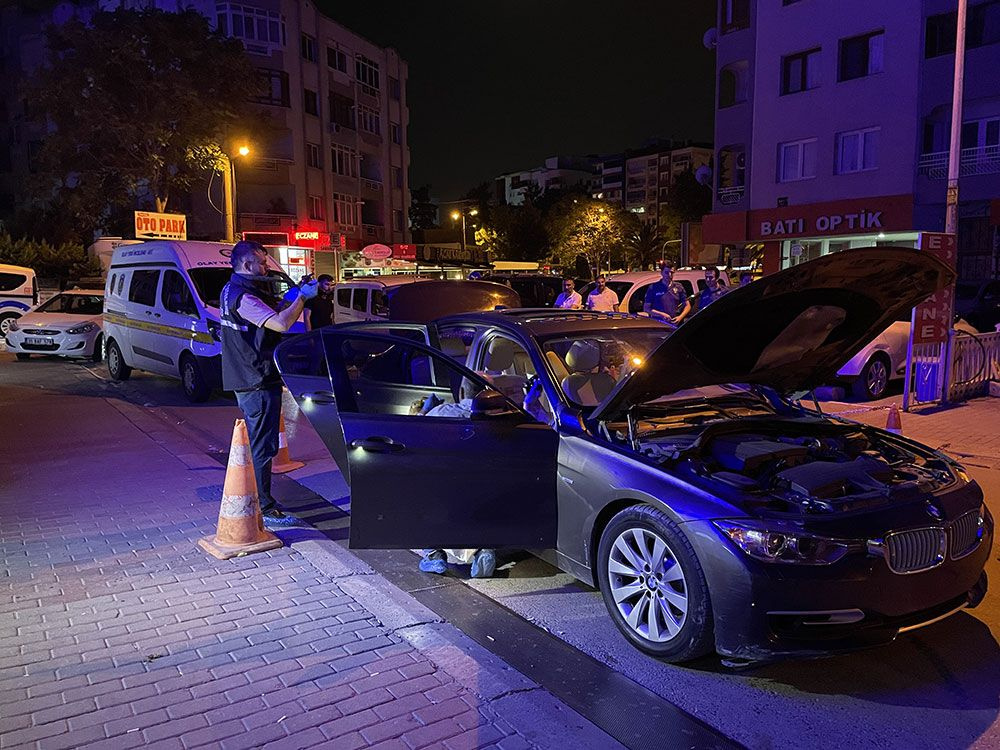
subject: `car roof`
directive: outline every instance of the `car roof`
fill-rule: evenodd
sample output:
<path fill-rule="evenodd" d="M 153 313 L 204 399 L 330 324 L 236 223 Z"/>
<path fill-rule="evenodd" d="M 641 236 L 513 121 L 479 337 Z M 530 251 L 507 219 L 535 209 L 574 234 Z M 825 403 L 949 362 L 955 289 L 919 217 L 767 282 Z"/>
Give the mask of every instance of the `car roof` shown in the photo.
<path fill-rule="evenodd" d="M 419 281 L 427 281 L 434 280 L 432 277 L 408 275 L 386 275 L 382 276 L 356 277 L 338 283 L 334 286 L 343 286 L 361 282 L 379 285 L 386 287 L 393 287 Z"/>
<path fill-rule="evenodd" d="M 82 295 L 97 296 L 104 296 L 104 289 L 89 289 L 73 288 L 75 289 L 65 290 L 58 294 Z"/>
<path fill-rule="evenodd" d="M 588 331 L 605 328 L 609 329 L 634 328 L 661 329 L 666 336 L 671 330 L 669 327 L 645 317 L 621 313 L 590 311 L 578 311 L 547 308 L 513 308 L 489 312 L 458 314 L 437 320 L 438 325 L 460 323 L 491 325 L 517 330 L 523 330 L 532 336 L 547 336 L 552 334 Z"/>

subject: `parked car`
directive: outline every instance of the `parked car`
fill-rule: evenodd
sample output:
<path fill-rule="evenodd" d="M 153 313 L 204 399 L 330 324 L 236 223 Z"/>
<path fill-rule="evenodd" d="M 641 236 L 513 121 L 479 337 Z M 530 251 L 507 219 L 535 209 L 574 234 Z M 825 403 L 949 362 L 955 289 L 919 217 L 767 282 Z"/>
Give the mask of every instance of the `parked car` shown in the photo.
<path fill-rule="evenodd" d="M 563 278 L 557 275 L 521 273 L 498 273 L 494 272 L 480 277 L 485 280 L 507 285 L 519 294 L 522 304 L 526 307 L 552 307 L 556 299 L 562 291 Z"/>
<path fill-rule="evenodd" d="M 6 339 L 8 350 L 14 352 L 18 360 L 26 360 L 33 354 L 43 354 L 70 357 L 85 357 L 99 363 L 103 356 L 102 318 L 104 294 L 102 290 L 79 289 L 62 292 L 9 323 Z"/>
<path fill-rule="evenodd" d="M 519 547 L 531 550 L 600 591 L 615 625 L 634 647 L 677 663 L 715 651 L 733 661 L 816 655 L 887 643 L 901 633 L 982 601 L 994 529 L 979 486 L 950 457 L 900 436 L 816 412 L 792 398 L 832 378 L 838 366 L 902 313 L 950 281 L 953 273 L 931 255 L 901 248 L 874 248 L 834 254 L 782 271 L 726 295 L 669 335 L 654 321 L 624 314 L 523 309 L 449 316 L 434 322 L 332 326 L 281 343 L 275 355 L 285 383 L 332 453 L 351 489 L 350 545 L 356 548 Z M 450 403 L 461 416 L 426 416 L 428 403 Z"/>
<path fill-rule="evenodd" d="M 0 264 L 0 336 L 5 336 L 10 329 L 11 322 L 20 317 L 39 302 L 39 293 L 36 275 L 33 269 L 25 267 L 4 264 Z"/>
<path fill-rule="evenodd" d="M 497 305 L 516 306 L 521 305 L 519 296 L 507 286 L 486 280 L 441 280 L 411 275 L 388 275 L 386 276 L 356 278 L 336 284 L 333 291 L 334 307 L 333 322 L 337 324 L 369 320 L 400 319 L 414 315 L 426 320 L 450 311 L 492 309 Z M 425 291 L 419 295 L 421 309 L 413 309 L 408 302 L 412 286 L 419 282 Z M 436 315 L 428 315 L 433 309 L 442 310 Z"/>
<path fill-rule="evenodd" d="M 1000 322 L 1000 281 L 994 280 L 987 280 L 979 282 L 964 282 L 956 284 L 955 312 L 980 332 L 993 333 Z"/>
<path fill-rule="evenodd" d="M 637 314 L 643 311 L 645 295 L 651 285 L 661 280 L 660 271 L 642 271 L 620 274 L 609 278 L 606 285 L 618 295 L 620 311 Z M 696 309 L 694 295 L 705 288 L 704 270 L 695 269 L 677 269 L 674 273 L 673 280 L 681 284 Z M 580 290 L 581 296 L 585 300 L 596 284 L 595 280 L 589 283 Z M 720 284 L 726 288 L 730 285 L 728 274 L 724 271 L 719 271 Z"/>

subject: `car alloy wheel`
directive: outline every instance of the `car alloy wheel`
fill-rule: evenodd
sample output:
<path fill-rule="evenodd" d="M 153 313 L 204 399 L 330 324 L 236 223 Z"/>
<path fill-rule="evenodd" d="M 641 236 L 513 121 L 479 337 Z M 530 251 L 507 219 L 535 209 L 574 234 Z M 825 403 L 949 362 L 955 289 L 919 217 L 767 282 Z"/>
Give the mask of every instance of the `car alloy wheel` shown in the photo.
<path fill-rule="evenodd" d="M 616 626 L 639 649 L 663 659 L 676 662 L 688 661 L 713 651 L 714 636 L 708 590 L 702 569 L 688 539 L 676 524 L 660 509 L 646 505 L 633 505 L 619 512 L 604 529 L 598 547 L 597 574 L 602 596 Z"/>
<path fill-rule="evenodd" d="M 889 366 L 883 355 L 876 355 L 868 362 L 855 382 L 855 396 L 861 400 L 875 400 L 881 398 L 886 393 L 889 377 Z"/>
<path fill-rule="evenodd" d="M 10 314 L 0 315 L 0 336 L 6 336 L 10 331 L 10 324 L 19 317 L 18 315 L 11 313 Z"/>

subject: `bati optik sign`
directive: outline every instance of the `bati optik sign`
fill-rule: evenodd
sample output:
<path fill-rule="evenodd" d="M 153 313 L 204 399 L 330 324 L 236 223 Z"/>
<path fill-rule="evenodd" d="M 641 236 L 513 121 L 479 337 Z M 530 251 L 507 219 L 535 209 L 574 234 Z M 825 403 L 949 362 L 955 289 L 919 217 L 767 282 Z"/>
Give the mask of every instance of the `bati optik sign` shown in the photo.
<path fill-rule="evenodd" d="M 155 239 L 186 240 L 186 215 L 135 211 L 135 238 L 140 239 Z"/>

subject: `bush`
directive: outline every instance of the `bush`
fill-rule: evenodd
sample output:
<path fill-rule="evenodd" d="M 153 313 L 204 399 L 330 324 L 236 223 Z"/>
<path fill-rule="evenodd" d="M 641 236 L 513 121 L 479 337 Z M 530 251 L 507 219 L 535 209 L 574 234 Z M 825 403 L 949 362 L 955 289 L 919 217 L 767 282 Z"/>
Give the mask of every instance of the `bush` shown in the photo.
<path fill-rule="evenodd" d="M 75 243 L 63 243 L 59 245 L 52 245 L 47 242 L 24 238 L 14 240 L 8 233 L 0 233 L 0 263 L 4 263 L 32 268 L 38 277 L 55 278 L 63 284 L 68 281 L 101 275 L 100 262 L 95 258 L 88 257 L 83 246 Z"/>

